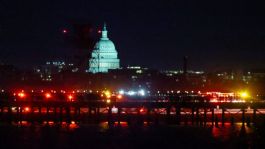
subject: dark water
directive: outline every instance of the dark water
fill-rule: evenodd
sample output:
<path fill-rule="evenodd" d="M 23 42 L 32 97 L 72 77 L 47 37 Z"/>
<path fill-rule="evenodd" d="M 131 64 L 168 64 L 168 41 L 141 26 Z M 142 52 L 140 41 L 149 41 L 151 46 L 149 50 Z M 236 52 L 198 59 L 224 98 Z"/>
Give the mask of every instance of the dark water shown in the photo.
<path fill-rule="evenodd" d="M 102 123 L 99 125 L 85 125 L 69 124 L 71 125 L 63 124 L 59 125 L 49 124 L 36 124 L 32 125 L 26 124 L 16 125 L 4 124 L 0 124 L 0 147 L 6 149 L 6 148 L 29 149 L 54 149 L 95 149 L 99 148 L 108 149 L 127 149 L 142 148 L 146 149 L 153 148 L 158 148 L 162 149 L 169 148 L 217 148 L 265 148 L 264 140 L 265 129 L 250 127 L 244 127 L 240 124 L 236 124 L 234 127 L 227 124 L 223 127 L 213 127 L 209 126 L 205 127 L 187 126 L 166 125 L 154 126 L 130 126 L 123 124 L 120 126 L 115 126 L 111 128 L 108 127 L 107 123 Z"/>

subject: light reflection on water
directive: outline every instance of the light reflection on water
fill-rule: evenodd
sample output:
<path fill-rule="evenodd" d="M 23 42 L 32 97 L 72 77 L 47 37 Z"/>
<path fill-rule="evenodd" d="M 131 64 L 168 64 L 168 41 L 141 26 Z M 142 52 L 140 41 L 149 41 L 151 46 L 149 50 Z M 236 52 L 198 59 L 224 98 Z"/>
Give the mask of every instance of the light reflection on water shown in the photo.
<path fill-rule="evenodd" d="M 206 126 L 196 125 L 168 125 L 164 124 L 160 125 L 150 124 L 145 122 L 140 126 L 129 125 L 127 122 L 121 121 L 119 124 L 116 120 L 111 126 L 108 122 L 102 122 L 98 124 L 85 124 L 76 122 L 76 121 L 56 123 L 52 121 L 47 121 L 40 124 L 38 123 L 31 123 L 23 120 L 21 123 L 15 123 L 11 126 L 0 123 L 0 130 L 6 132 L 7 135 L 0 134 L 0 138 L 5 138 L 7 142 L 12 145 L 13 140 L 12 134 L 19 142 L 17 146 L 26 142 L 31 145 L 36 146 L 43 143 L 45 147 L 50 144 L 56 144 L 56 147 L 61 148 L 66 148 L 70 145 L 73 145 L 73 142 L 77 142 L 77 144 L 84 145 L 96 144 L 101 143 L 102 148 L 108 148 L 109 145 L 115 148 L 128 148 L 135 144 L 134 140 L 138 143 L 135 147 L 141 146 L 141 145 L 146 143 L 146 138 L 149 144 L 155 142 L 154 147 L 158 144 L 164 143 L 164 145 L 171 144 L 170 147 L 174 147 L 178 145 L 187 145 L 191 144 L 190 148 L 196 147 L 197 145 L 215 141 L 215 144 L 209 143 L 211 147 L 222 144 L 224 142 L 231 142 L 233 139 L 232 144 L 235 145 L 242 144 L 241 142 L 247 142 L 244 140 L 239 143 L 235 141 L 238 140 L 239 136 L 246 136 L 252 133 L 254 129 L 253 127 L 242 127 L 242 123 L 234 123 L 233 127 L 230 123 L 225 123 L 224 126 L 220 125 L 217 127 L 213 126 L 208 122 Z M 120 143 L 123 145 L 117 146 L 112 142 Z M 100 148 L 97 146 L 94 148 Z M 103 142 L 105 142 L 105 147 Z M 12 127 L 17 126 L 19 127 Z"/>
<path fill-rule="evenodd" d="M 31 123 L 27 121 L 22 121 L 18 123 L 12 123 L 13 126 L 23 127 L 27 128 L 25 127 L 52 127 L 50 128 L 55 127 L 57 127 L 63 129 L 61 130 L 73 131 L 78 128 L 79 128 L 79 124 L 77 122 L 73 121 L 72 121 L 69 123 L 66 122 L 56 123 L 53 121 L 45 121 L 42 123 L 41 124 L 37 123 Z"/>
<path fill-rule="evenodd" d="M 220 139 L 226 140 L 230 138 L 231 136 L 235 135 L 239 135 L 239 133 L 243 133 L 248 134 L 253 133 L 253 127 L 250 127 L 246 126 L 242 127 L 242 123 L 236 123 L 233 125 L 230 124 L 232 123 L 225 123 L 224 126 L 218 125 L 220 126 L 213 126 L 209 123 L 207 123 L 206 128 L 211 128 L 211 132 L 213 137 Z M 72 121 L 69 123 L 66 122 L 56 123 L 52 121 L 45 121 L 41 124 L 33 124 L 27 121 L 22 121 L 18 123 L 12 123 L 12 125 L 19 126 L 27 127 L 30 126 L 37 126 L 37 125 L 41 127 L 45 126 L 54 127 L 59 127 L 63 129 L 67 129 L 72 130 L 78 129 L 80 126 L 80 125 L 89 127 L 89 125 L 84 124 L 80 124 L 74 121 Z M 117 121 L 112 124 L 111 128 L 107 121 L 106 122 L 102 122 L 98 124 L 99 131 L 101 132 L 105 132 L 108 130 L 112 128 L 119 127 L 125 129 L 129 127 L 129 125 L 128 123 L 124 121 L 118 122 Z M 203 126 L 195 126 L 191 124 L 185 125 L 182 126 L 193 127 L 202 127 L 203 129 Z M 143 122 L 143 127 L 149 127 L 150 123 L 149 125 L 147 122 Z"/>
<path fill-rule="evenodd" d="M 229 123 L 225 123 L 224 126 L 221 126 L 221 125 L 217 127 L 212 127 L 212 133 L 213 137 L 223 140 L 227 140 L 231 138 L 232 137 L 242 135 L 247 135 L 253 133 L 253 129 L 252 127 L 244 126 L 243 127 L 242 123 L 236 123 L 233 125 L 232 125 Z"/>
<path fill-rule="evenodd" d="M 113 128 L 120 128 L 124 130 L 129 129 L 130 129 L 128 123 L 124 121 L 118 122 L 113 122 L 113 125 L 110 126 L 108 122 L 102 122 L 98 124 L 80 124 L 74 121 L 72 121 L 69 123 L 66 122 L 56 123 L 52 121 L 45 121 L 41 124 L 31 123 L 27 121 L 22 121 L 18 123 L 12 123 L 12 125 L 23 127 L 28 127 L 32 126 L 37 127 L 58 127 L 60 130 L 65 131 L 74 131 L 82 126 L 83 127 L 90 127 L 90 126 L 94 127 L 98 129 L 98 131 L 103 133 L 108 131 Z M 220 125 L 216 126 L 212 126 L 211 123 L 207 123 L 207 125 L 205 126 L 198 126 L 190 124 L 179 126 L 169 125 L 172 127 L 192 127 L 205 128 L 205 130 L 211 130 L 212 137 L 222 140 L 228 140 L 232 137 L 242 135 L 247 135 L 253 133 L 253 127 L 250 127 L 246 126 L 242 127 L 242 123 L 234 123 L 234 125 L 231 125 L 231 123 L 225 123 L 224 126 Z M 148 129 L 149 126 L 150 128 L 150 124 L 146 122 L 143 122 L 143 124 L 141 127 Z"/>

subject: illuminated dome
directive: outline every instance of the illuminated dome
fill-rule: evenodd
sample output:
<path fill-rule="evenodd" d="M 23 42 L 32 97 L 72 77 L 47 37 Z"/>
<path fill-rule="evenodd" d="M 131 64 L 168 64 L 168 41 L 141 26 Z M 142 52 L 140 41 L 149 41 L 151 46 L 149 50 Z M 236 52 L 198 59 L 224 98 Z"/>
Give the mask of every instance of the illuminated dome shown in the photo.
<path fill-rule="evenodd" d="M 109 69 L 115 69 L 119 68 L 120 65 L 119 64 L 118 54 L 115 48 L 115 47 L 114 43 L 110 40 L 109 39 L 107 35 L 108 32 L 107 31 L 105 23 L 102 32 L 102 36 L 98 42 L 95 45 L 91 55 L 91 59 L 89 61 L 89 72 L 95 73 L 102 72 L 108 72 Z"/>
<path fill-rule="evenodd" d="M 117 52 L 115 48 L 115 46 L 111 40 L 106 40 L 100 39 L 100 41 L 99 41 L 95 44 L 94 49 L 98 49 L 105 52 Z"/>

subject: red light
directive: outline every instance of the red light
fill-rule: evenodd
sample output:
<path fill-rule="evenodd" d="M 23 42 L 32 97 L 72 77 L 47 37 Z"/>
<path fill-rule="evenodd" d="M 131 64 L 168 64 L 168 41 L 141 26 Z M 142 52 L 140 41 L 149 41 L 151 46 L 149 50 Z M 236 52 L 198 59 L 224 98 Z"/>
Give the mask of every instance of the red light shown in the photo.
<path fill-rule="evenodd" d="M 98 30 L 99 35 L 101 32 L 101 30 Z"/>
<path fill-rule="evenodd" d="M 51 94 L 50 93 L 46 93 L 45 96 L 47 98 L 51 98 Z"/>
<path fill-rule="evenodd" d="M 62 32 L 65 34 L 69 32 L 65 29 L 62 30 Z"/>
<path fill-rule="evenodd" d="M 140 111 L 141 113 L 144 112 L 144 108 L 141 108 Z"/>

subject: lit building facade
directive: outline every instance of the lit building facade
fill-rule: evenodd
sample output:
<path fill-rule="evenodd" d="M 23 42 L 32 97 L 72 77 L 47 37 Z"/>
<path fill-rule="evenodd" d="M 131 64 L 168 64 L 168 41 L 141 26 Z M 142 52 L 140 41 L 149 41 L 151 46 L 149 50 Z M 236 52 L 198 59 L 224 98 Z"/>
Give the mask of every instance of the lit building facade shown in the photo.
<path fill-rule="evenodd" d="M 110 40 L 109 39 L 107 35 L 108 32 L 106 28 L 106 25 L 104 24 L 102 32 L 102 36 L 98 42 L 96 43 L 92 52 L 91 57 L 89 61 L 89 69 L 88 71 L 92 73 L 100 73 L 98 72 L 104 73 L 108 72 L 109 69 L 118 69 L 120 66 L 120 61 L 118 58 L 118 54 L 115 48 L 115 47 L 114 43 Z"/>

